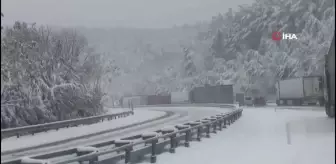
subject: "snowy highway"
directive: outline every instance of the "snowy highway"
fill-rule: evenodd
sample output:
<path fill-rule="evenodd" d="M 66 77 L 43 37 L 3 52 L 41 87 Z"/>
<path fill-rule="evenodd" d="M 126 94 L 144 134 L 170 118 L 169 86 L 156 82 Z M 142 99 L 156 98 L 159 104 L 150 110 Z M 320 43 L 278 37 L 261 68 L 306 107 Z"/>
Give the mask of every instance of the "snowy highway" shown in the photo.
<path fill-rule="evenodd" d="M 314 164 L 318 163 L 329 164 L 335 163 L 335 142 L 334 138 L 335 134 L 335 124 L 334 119 L 328 119 L 325 115 L 323 108 L 317 107 L 284 107 L 269 106 L 265 107 L 245 107 L 242 117 L 228 128 L 217 134 L 211 136 L 210 140 L 205 138 L 202 142 L 192 142 L 190 148 L 180 147 L 177 149 L 175 154 L 165 153 L 158 156 L 157 164 L 184 164 L 186 163 L 199 164 L 209 163 L 214 164 L 230 163 L 230 164 L 255 163 L 266 164 L 270 163 L 279 164 Z M 166 112 L 174 113 L 169 117 L 144 124 L 105 134 L 92 137 L 27 151 L 2 155 L 2 161 L 16 159 L 20 157 L 39 154 L 98 143 L 153 131 L 174 125 L 215 115 L 219 113 L 226 113 L 232 109 L 213 107 L 140 107 L 135 109 L 136 114 L 130 117 L 109 121 L 110 128 L 134 123 L 134 120 L 143 120 L 161 116 Z M 84 126 L 82 132 L 86 130 L 92 133 L 92 127 Z M 98 127 L 104 123 L 97 123 L 94 128 Z M 150 163 L 147 161 L 141 164 Z"/>
<path fill-rule="evenodd" d="M 322 108 L 311 108 L 307 110 L 303 107 L 298 108 L 290 107 L 290 110 L 282 108 L 278 109 L 271 107 L 257 108 L 251 107 L 249 108 L 244 108 L 243 116 L 229 128 L 201 142 L 192 142 L 190 148 L 181 147 L 176 150 L 176 154 L 165 153 L 158 156 L 157 164 L 202 164 L 206 163 L 217 164 L 229 163 L 230 164 L 244 164 L 248 163 L 269 164 L 316 164 L 320 163 L 327 164 L 335 164 L 335 120 L 327 118 Z M 148 163 L 144 161 L 142 164 Z"/>
<path fill-rule="evenodd" d="M 29 135 L 23 136 L 19 138 L 13 137 L 2 140 L 1 150 L 2 154 L 4 152 L 21 148 L 25 148 L 38 145 L 46 144 L 58 141 L 60 141 L 77 137 L 84 135 L 97 133 L 105 130 L 122 127 L 129 124 L 136 123 L 162 116 L 166 113 L 162 112 L 156 111 L 148 111 L 144 110 L 139 112 L 135 110 L 135 114 L 131 116 L 125 118 L 121 118 L 114 120 L 97 123 L 95 124 L 76 127 L 64 128 L 57 131 L 56 130 L 50 131 L 43 133 L 38 133 L 34 135 Z M 111 113 L 115 110 L 111 110 L 111 111 L 107 113 Z M 122 112 L 121 110 L 117 110 L 118 112 Z"/>
<path fill-rule="evenodd" d="M 34 136 L 27 136 L 20 138 L 9 138 L 2 141 L 1 152 L 2 150 L 2 161 L 5 161 L 18 158 L 20 157 L 44 153 L 61 150 L 73 147 L 89 145 L 95 143 L 135 135 L 145 132 L 157 130 L 165 126 L 173 125 L 199 119 L 221 113 L 225 113 L 231 109 L 212 107 L 152 107 L 144 108 L 135 108 L 135 114 L 136 115 L 118 119 L 86 126 L 69 128 L 70 129 L 64 129 L 57 131 L 52 131 L 38 134 Z M 144 124 L 120 130 L 113 132 L 91 137 L 57 144 L 52 144 L 46 147 L 36 147 L 30 150 L 29 147 L 45 143 L 51 143 L 82 135 L 86 133 L 93 133 L 110 128 L 111 129 L 128 125 L 162 116 L 168 111 L 175 113 L 169 117 Z M 24 149 L 26 150 L 19 150 Z"/>

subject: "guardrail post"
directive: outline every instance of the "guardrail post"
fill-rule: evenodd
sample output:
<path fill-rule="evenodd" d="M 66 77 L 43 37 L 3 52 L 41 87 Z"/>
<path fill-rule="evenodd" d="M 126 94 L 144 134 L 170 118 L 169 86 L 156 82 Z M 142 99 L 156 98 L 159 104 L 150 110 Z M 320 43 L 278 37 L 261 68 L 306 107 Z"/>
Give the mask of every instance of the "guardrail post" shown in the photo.
<path fill-rule="evenodd" d="M 171 134 L 169 138 L 170 138 L 170 147 L 169 152 L 171 153 L 175 153 L 175 144 L 177 147 L 176 134 Z M 173 127 L 167 127 L 162 129 L 161 130 L 162 134 L 164 135 L 170 133 L 172 133 L 177 129 Z"/>
<path fill-rule="evenodd" d="M 210 131 L 211 125 L 210 125 L 208 120 L 205 119 L 200 121 L 204 124 L 207 124 L 205 125 L 206 131 L 206 138 L 210 138 Z"/>
<path fill-rule="evenodd" d="M 209 138 L 210 138 L 210 124 L 206 125 L 206 137 Z"/>
<path fill-rule="evenodd" d="M 197 130 L 197 141 L 201 141 L 202 131 L 202 127 L 198 127 Z"/>
<path fill-rule="evenodd" d="M 227 122 L 228 120 L 227 125 L 231 125 L 232 117 L 232 115 L 229 115 L 227 120 Z"/>
<path fill-rule="evenodd" d="M 214 121 L 212 125 L 213 127 L 213 133 L 215 133 L 216 135 L 217 131 L 217 123 L 215 122 Z"/>
<path fill-rule="evenodd" d="M 129 164 L 129 163 L 131 159 L 131 152 L 133 149 L 133 147 L 129 147 L 125 149 L 125 164 Z"/>
<path fill-rule="evenodd" d="M 222 131 L 222 124 L 223 120 L 220 118 L 219 117 L 218 122 L 219 130 Z"/>
<path fill-rule="evenodd" d="M 184 143 L 185 147 L 190 147 L 189 139 L 190 137 L 191 130 L 187 130 L 185 136 L 185 145 Z"/>
<path fill-rule="evenodd" d="M 227 124 L 227 116 L 224 116 L 223 121 L 223 127 L 224 129 L 228 127 L 226 126 Z"/>
<path fill-rule="evenodd" d="M 156 163 L 157 159 L 156 154 L 156 145 L 158 141 L 158 139 L 152 141 L 151 150 L 151 155 L 150 162 L 152 163 Z"/>
<path fill-rule="evenodd" d="M 213 129 L 213 133 L 215 133 L 216 135 L 217 131 L 217 123 L 215 118 L 212 118 L 210 119 L 212 123 L 211 124 Z"/>
<path fill-rule="evenodd" d="M 152 138 L 157 137 L 158 134 L 156 132 L 152 132 L 150 133 L 146 133 L 142 134 L 142 140 L 146 140 Z M 145 146 L 150 143 L 145 142 Z"/>
<path fill-rule="evenodd" d="M 175 127 L 179 130 L 181 130 L 186 129 L 190 127 L 189 125 L 176 125 Z M 191 136 L 187 136 L 190 138 L 191 138 Z"/>
<path fill-rule="evenodd" d="M 174 134 L 170 136 L 170 147 L 169 152 L 171 153 L 175 153 L 175 147 L 177 146 L 176 143 L 176 134 Z"/>
<path fill-rule="evenodd" d="M 201 133 L 200 135 L 201 131 L 200 132 L 201 128 L 199 126 L 196 130 L 196 140 L 198 141 L 202 140 L 200 139 L 201 135 L 200 137 Z M 190 127 L 195 127 L 200 125 L 202 123 L 198 122 L 189 122 L 188 125 L 192 126 Z M 191 140 L 192 138 L 193 132 L 191 135 Z"/>

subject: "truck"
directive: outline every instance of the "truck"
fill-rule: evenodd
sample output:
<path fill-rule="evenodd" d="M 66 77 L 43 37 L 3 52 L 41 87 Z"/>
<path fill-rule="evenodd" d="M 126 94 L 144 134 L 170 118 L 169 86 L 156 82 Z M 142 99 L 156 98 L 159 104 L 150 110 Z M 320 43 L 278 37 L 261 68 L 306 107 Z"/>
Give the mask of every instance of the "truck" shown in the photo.
<path fill-rule="evenodd" d="M 193 88 L 189 93 L 189 99 L 191 103 L 217 103 L 230 104 L 234 104 L 234 97 L 233 84 L 228 84 L 230 85 L 219 85 L 213 86 L 207 85 Z"/>
<path fill-rule="evenodd" d="M 323 82 L 323 76 L 303 76 L 305 77 L 300 77 L 287 79 L 278 81 L 276 85 L 277 91 L 277 98 L 276 103 L 278 106 L 285 105 L 289 105 L 300 106 L 304 104 L 314 105 L 318 104 L 322 106 L 324 105 Z"/>
<path fill-rule="evenodd" d="M 331 118 L 334 118 L 335 116 L 335 107 L 334 109 L 335 103 L 335 32 L 334 35 L 328 54 L 325 55 L 325 72 L 324 70 L 325 76 L 324 80 L 325 79 L 324 83 L 325 85 L 324 91 L 325 107 L 326 115 Z"/>
<path fill-rule="evenodd" d="M 171 92 L 171 103 L 174 104 L 185 104 L 189 103 L 189 92 L 185 91 L 181 91 L 183 92 Z"/>

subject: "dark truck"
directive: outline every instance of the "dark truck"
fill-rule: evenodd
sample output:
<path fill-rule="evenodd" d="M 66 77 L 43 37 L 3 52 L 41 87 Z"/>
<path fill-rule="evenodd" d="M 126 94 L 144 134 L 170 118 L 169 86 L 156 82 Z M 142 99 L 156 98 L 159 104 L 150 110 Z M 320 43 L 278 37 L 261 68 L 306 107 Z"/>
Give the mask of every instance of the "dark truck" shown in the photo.
<path fill-rule="evenodd" d="M 335 33 L 329 50 L 329 51 L 327 55 L 325 55 L 325 76 L 324 80 L 325 86 L 324 92 L 325 106 L 325 110 L 328 117 L 334 118 L 335 116 L 335 107 L 334 109 L 335 103 Z"/>
<path fill-rule="evenodd" d="M 207 85 L 193 88 L 189 93 L 189 98 L 191 103 L 217 103 L 230 104 L 234 104 L 235 102 L 234 98 L 233 85 L 229 84 L 231 85 L 219 85 L 213 86 Z"/>

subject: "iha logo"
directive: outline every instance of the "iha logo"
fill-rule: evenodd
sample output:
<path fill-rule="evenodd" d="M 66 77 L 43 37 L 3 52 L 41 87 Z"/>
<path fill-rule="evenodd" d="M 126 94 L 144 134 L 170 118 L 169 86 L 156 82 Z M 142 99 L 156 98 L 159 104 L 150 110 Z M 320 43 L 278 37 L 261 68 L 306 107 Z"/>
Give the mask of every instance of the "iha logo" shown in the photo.
<path fill-rule="evenodd" d="M 272 35 L 272 40 L 279 41 L 284 39 L 285 40 L 296 40 L 298 39 L 296 35 L 291 33 L 285 33 L 277 32 L 273 32 Z"/>

